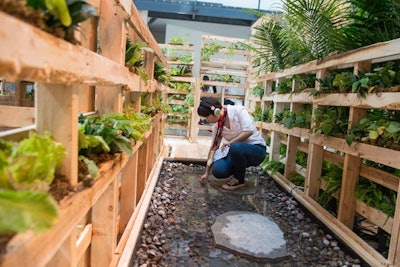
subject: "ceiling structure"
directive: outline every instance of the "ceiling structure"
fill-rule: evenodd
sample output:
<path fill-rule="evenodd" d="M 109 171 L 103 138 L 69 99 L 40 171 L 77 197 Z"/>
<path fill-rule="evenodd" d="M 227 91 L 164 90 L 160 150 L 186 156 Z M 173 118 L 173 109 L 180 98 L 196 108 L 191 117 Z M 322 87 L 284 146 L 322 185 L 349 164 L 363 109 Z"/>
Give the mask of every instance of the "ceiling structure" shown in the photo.
<path fill-rule="evenodd" d="M 250 9 L 238 7 L 227 6 L 217 3 L 211 3 L 193 0 L 133 0 L 138 10 L 147 10 L 149 19 L 148 25 L 150 25 L 157 20 L 157 18 L 185 20 L 200 22 L 216 23 L 232 25 L 250 26 L 259 18 L 248 10 Z M 271 13 L 270 11 L 258 10 L 264 13 Z"/>

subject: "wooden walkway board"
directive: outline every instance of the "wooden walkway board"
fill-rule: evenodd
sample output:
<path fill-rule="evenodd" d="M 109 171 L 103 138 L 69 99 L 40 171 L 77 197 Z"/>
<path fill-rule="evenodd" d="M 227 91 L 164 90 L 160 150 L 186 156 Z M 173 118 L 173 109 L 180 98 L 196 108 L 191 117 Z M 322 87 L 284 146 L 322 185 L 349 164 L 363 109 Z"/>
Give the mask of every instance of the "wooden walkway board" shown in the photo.
<path fill-rule="evenodd" d="M 190 161 L 197 162 L 206 162 L 207 157 L 208 153 L 211 143 L 211 137 L 199 137 L 197 141 L 192 143 L 186 139 L 181 138 L 177 137 L 178 138 L 172 137 L 165 137 L 165 145 L 170 147 L 169 153 L 166 157 L 166 159 L 177 161 L 185 161 L 192 162 Z"/>

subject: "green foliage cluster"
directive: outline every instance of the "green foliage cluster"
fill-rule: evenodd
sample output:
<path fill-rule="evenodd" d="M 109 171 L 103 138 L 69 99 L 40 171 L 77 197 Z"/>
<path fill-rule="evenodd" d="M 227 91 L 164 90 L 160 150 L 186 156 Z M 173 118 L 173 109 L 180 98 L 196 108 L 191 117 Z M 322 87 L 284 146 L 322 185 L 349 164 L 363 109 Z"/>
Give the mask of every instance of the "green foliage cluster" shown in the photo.
<path fill-rule="evenodd" d="M 209 61 L 212 55 L 213 55 L 219 52 L 223 47 L 221 43 L 217 42 L 211 42 L 213 43 L 205 44 L 201 49 L 201 60 L 205 61 Z"/>
<path fill-rule="evenodd" d="M 171 39 L 170 37 L 169 44 L 178 45 L 182 45 L 186 43 L 186 38 L 184 37 L 172 37 Z"/>
<path fill-rule="evenodd" d="M 107 153 L 114 154 L 120 152 L 124 152 L 130 156 L 132 156 L 132 147 L 135 142 L 139 140 L 144 140 L 143 133 L 151 128 L 151 116 L 139 113 L 131 112 L 126 114 L 118 113 L 110 113 L 104 114 L 100 117 L 97 115 L 86 116 L 80 115 L 79 120 L 79 155 L 85 156 L 89 159 L 93 158 L 93 155 L 98 155 L 102 153 Z"/>
<path fill-rule="evenodd" d="M 37 233 L 43 232 L 51 227 L 55 222 L 58 216 L 57 204 L 47 191 L 54 178 L 56 167 L 61 165 L 66 153 L 64 148 L 60 143 L 54 142 L 51 138 L 50 134 L 46 132 L 41 135 L 31 132 L 28 138 L 26 138 L 17 143 L 0 140 L 0 233 L 11 234 L 22 232 L 31 229 Z"/>
<path fill-rule="evenodd" d="M 126 39 L 126 48 L 125 61 L 125 65 L 130 71 L 135 73 L 139 75 L 143 81 L 147 83 L 148 79 L 149 81 L 149 76 L 146 72 L 145 68 L 144 67 L 144 60 L 142 51 L 149 48 L 146 47 L 147 44 L 144 42 L 140 42 L 132 43 L 131 39 L 128 36 Z"/>
<path fill-rule="evenodd" d="M 12 1 L 0 1 L 0 10 L 14 16 L 59 38 L 61 38 L 74 44 L 78 44 L 79 43 L 74 36 L 74 32 L 77 30 L 80 23 L 92 17 L 97 16 L 97 8 L 91 5 L 85 0 L 34 0 Z"/>
<path fill-rule="evenodd" d="M 249 48 L 256 53 L 255 61 L 264 72 L 275 71 L 315 60 L 322 59 L 339 52 L 343 52 L 380 42 L 396 39 L 400 37 L 400 6 L 396 1 L 390 0 L 373 1 L 365 0 L 346 0 L 342 1 L 328 0 L 284 0 L 283 5 L 283 12 L 275 14 L 261 14 L 263 22 L 256 26 L 252 35 L 254 45 Z"/>
<path fill-rule="evenodd" d="M 303 128 L 310 129 L 311 125 L 312 106 L 308 105 L 303 105 L 303 108 L 298 110 L 299 111 L 291 111 L 288 109 L 278 112 L 275 116 L 275 120 L 277 123 L 284 124 L 286 128 L 290 129 L 294 127 L 298 127 Z"/>
<path fill-rule="evenodd" d="M 151 103 L 145 102 L 147 101 L 142 101 L 141 108 L 141 113 L 149 115 L 153 117 L 154 116 L 160 113 L 167 114 L 172 111 L 169 105 L 169 104 L 164 101 L 163 100 L 161 96 L 160 97 L 154 98 Z"/>
<path fill-rule="evenodd" d="M 400 114 L 398 111 L 384 110 L 368 110 L 365 118 L 361 119 L 359 123 L 355 125 L 353 125 L 346 136 L 346 141 L 350 146 L 353 141 L 358 141 L 369 144 L 387 148 L 391 149 L 400 150 L 400 121 Z"/>
<path fill-rule="evenodd" d="M 262 110 L 262 108 L 260 104 L 259 104 L 255 106 L 255 109 L 253 113 L 252 114 L 255 121 L 272 122 L 273 118 L 273 107 L 271 106 L 267 108 L 264 110 Z"/>
<path fill-rule="evenodd" d="M 188 76 L 192 76 L 192 67 L 187 65 L 179 65 L 175 67 L 172 67 L 170 70 L 171 77 L 172 76 L 182 76 L 186 77 Z"/>
<path fill-rule="evenodd" d="M 252 95 L 258 96 L 261 99 L 263 97 L 264 93 L 264 86 L 263 88 L 262 84 L 257 84 L 252 90 L 252 92 L 251 90 Z"/>
<path fill-rule="evenodd" d="M 330 75 L 322 79 L 317 79 L 321 86 L 319 91 L 315 90 L 309 95 L 312 95 L 319 93 L 333 93 L 337 92 L 342 93 L 349 93 L 347 92 L 357 93 L 358 97 L 366 97 L 368 93 L 382 92 L 383 91 L 398 92 L 400 83 L 400 67 L 398 62 L 391 61 L 377 66 L 370 72 L 361 73 L 357 76 L 350 71 L 344 71 L 340 72 L 336 70 Z"/>
<path fill-rule="evenodd" d="M 349 107 L 330 106 L 325 107 L 321 107 L 314 110 L 314 121 L 315 125 L 311 129 L 313 133 L 318 134 L 323 134 L 329 136 L 342 137 L 342 138 L 346 135 L 348 127 L 349 121 L 348 122 L 349 114 Z"/>
<path fill-rule="evenodd" d="M 190 91 L 192 89 L 192 85 L 191 83 L 183 82 L 170 82 L 169 85 L 170 88 L 181 91 Z"/>
<path fill-rule="evenodd" d="M 170 81 L 170 74 L 163 64 L 161 62 L 157 61 L 155 62 L 154 63 L 154 68 L 153 77 L 161 83 L 165 85 L 168 85 Z"/>
<path fill-rule="evenodd" d="M 240 83 L 241 79 L 240 77 L 232 75 L 224 74 L 217 74 L 213 75 L 209 78 L 213 81 L 218 81 L 227 82 L 236 83 Z"/>

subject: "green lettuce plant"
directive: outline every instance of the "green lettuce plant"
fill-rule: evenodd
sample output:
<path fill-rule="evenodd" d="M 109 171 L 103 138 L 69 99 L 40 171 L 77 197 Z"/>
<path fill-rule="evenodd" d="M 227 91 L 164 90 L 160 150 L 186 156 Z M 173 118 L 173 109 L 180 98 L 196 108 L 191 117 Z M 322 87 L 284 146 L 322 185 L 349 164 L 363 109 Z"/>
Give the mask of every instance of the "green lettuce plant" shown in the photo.
<path fill-rule="evenodd" d="M 13 234 L 26 231 L 31 228 L 35 233 L 40 233 L 50 228 L 56 221 L 58 215 L 56 202 L 48 192 L 50 185 L 54 178 L 56 167 L 60 166 L 65 155 L 65 149 L 61 144 L 53 141 L 48 132 L 41 135 L 31 132 L 28 138 L 24 139 L 18 143 L 13 143 L 6 141 L 0 141 L 0 147 L 2 148 L 0 152 L 0 233 Z"/>

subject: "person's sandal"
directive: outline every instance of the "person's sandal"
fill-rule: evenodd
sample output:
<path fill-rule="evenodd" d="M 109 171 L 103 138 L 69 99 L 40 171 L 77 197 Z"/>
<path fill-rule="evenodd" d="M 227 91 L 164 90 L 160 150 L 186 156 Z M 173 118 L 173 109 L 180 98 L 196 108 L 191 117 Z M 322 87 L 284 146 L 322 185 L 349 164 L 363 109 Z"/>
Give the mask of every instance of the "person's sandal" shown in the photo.
<path fill-rule="evenodd" d="M 233 178 L 229 180 L 226 184 L 222 185 L 222 188 L 228 190 L 235 190 L 245 186 L 246 185 L 243 181 L 243 183 L 238 183 L 240 182 L 236 179 Z"/>

